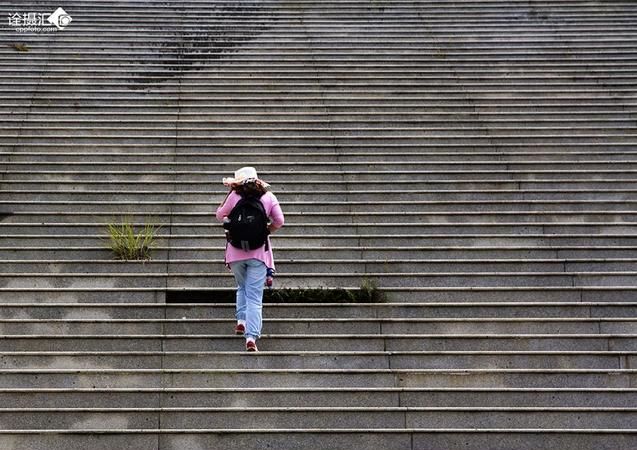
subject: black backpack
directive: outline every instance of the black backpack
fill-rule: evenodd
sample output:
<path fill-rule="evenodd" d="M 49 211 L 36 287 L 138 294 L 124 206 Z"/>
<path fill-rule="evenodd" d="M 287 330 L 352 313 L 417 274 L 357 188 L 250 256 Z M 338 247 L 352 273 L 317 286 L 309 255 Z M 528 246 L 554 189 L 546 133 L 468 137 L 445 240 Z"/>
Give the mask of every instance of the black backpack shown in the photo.
<path fill-rule="evenodd" d="M 268 218 L 260 198 L 254 197 L 242 197 L 232 210 L 228 216 L 229 220 L 224 226 L 228 232 L 228 242 L 235 247 L 245 251 L 254 250 L 266 245 L 266 252 L 269 248 L 268 243 Z"/>

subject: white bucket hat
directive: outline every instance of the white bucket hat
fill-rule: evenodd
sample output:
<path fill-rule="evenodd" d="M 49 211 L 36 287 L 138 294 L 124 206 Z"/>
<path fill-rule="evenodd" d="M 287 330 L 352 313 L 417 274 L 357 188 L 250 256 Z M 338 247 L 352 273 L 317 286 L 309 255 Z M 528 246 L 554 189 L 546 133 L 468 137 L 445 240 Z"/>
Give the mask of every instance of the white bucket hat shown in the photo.
<path fill-rule="evenodd" d="M 269 184 L 258 178 L 257 172 L 254 167 L 244 167 L 237 170 L 234 174 L 234 178 L 223 178 L 223 184 L 226 186 L 232 186 L 241 185 L 252 181 L 257 182 L 264 187 L 269 187 Z"/>

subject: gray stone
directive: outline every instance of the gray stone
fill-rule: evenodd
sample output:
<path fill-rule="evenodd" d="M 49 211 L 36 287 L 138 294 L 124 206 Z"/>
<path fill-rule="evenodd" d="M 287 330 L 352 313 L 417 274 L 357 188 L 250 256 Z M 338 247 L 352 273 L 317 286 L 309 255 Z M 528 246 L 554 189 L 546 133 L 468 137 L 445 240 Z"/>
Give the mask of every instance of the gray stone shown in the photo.
<path fill-rule="evenodd" d="M 524 450 L 535 450 L 543 448 L 559 448 L 565 450 L 594 450 L 601 449 L 608 450 L 616 448 L 629 449 L 637 443 L 637 437 L 634 433 L 626 432 L 572 432 L 514 431 L 505 433 L 501 432 L 447 431 L 448 432 L 414 433 L 413 438 L 413 450 L 436 450 L 443 448 L 450 450 L 480 450 L 486 448 L 497 450 L 503 450 L 513 448 Z"/>
<path fill-rule="evenodd" d="M 0 446 L 13 450 L 60 450 L 72 448 L 89 448 L 97 450 L 111 450 L 115 448 L 123 450 L 158 450 L 158 437 L 150 434 L 137 434 L 115 433 L 111 434 L 89 433 L 66 434 L 52 433 L 11 434 L 7 432 L 0 434 Z"/>
<path fill-rule="evenodd" d="M 322 449 L 329 450 L 363 449 L 368 448 L 389 448 L 397 450 L 411 450 L 411 434 L 407 432 L 386 433 L 369 430 L 361 430 L 357 432 L 340 433 L 336 432 L 281 432 L 277 433 L 259 432 L 244 433 L 228 431 L 220 433 L 176 434 L 165 434 L 160 437 L 160 448 L 173 450 L 184 449 L 201 450 L 215 448 L 253 448 L 276 448 L 282 450 L 315 449 L 318 441 Z"/>

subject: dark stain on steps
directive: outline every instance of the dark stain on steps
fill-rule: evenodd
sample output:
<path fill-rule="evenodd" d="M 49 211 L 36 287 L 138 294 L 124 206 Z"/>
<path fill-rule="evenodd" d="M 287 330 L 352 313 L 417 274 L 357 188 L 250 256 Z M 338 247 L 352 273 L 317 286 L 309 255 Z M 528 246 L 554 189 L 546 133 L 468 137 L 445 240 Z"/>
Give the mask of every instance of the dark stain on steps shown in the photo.
<path fill-rule="evenodd" d="M 221 59 L 236 51 L 242 44 L 250 40 L 268 28 L 273 14 L 261 5 L 240 3 L 234 6 L 220 5 L 204 12 L 200 11 L 195 14 L 176 4 L 171 8 L 175 13 L 170 25 L 179 25 L 186 22 L 181 29 L 179 28 L 172 32 L 174 38 L 167 38 L 161 42 L 151 42 L 147 44 L 156 49 L 155 53 L 137 62 L 142 65 L 149 65 L 148 70 L 133 70 L 129 88 L 138 90 L 148 84 L 158 83 L 178 76 L 185 71 L 195 70 L 204 67 L 207 61 Z M 220 24 L 219 17 L 230 16 L 230 20 Z M 159 22 L 157 31 L 167 34 L 161 27 L 166 24 Z M 193 22 L 198 22 L 196 31 L 191 29 Z M 239 15 L 246 17 L 240 21 L 232 16 Z"/>

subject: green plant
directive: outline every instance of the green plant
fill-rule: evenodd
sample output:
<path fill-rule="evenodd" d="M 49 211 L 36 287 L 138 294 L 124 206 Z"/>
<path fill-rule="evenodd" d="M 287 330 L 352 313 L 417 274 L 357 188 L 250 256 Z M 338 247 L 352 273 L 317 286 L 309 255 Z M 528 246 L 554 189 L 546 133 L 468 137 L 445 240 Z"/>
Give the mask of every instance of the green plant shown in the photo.
<path fill-rule="evenodd" d="M 369 303 L 383 302 L 387 300 L 384 292 L 379 289 L 377 281 L 365 278 L 361 282 L 359 293 L 359 302 L 371 302 Z"/>
<path fill-rule="evenodd" d="M 121 223 L 111 223 L 107 224 L 110 246 L 117 259 L 124 260 L 147 260 L 151 257 L 150 253 L 156 242 L 158 233 L 162 227 L 151 223 L 144 225 L 139 232 L 135 233 L 135 227 L 129 218 L 122 218 Z"/>
<path fill-rule="evenodd" d="M 267 290 L 264 293 L 264 301 L 275 303 L 368 303 L 372 302 L 374 303 L 386 301 L 386 296 L 378 287 L 374 280 L 364 279 L 363 280 L 359 289 L 348 289 L 338 288 L 334 289 L 320 288 L 296 289 L 290 288 Z"/>
<path fill-rule="evenodd" d="M 10 45 L 16 50 L 20 52 L 29 52 L 30 50 L 29 46 L 23 43 L 14 43 Z"/>
<path fill-rule="evenodd" d="M 434 53 L 433 57 L 437 59 L 445 59 L 447 58 L 447 54 L 445 50 L 443 49 L 436 49 L 435 53 Z"/>

